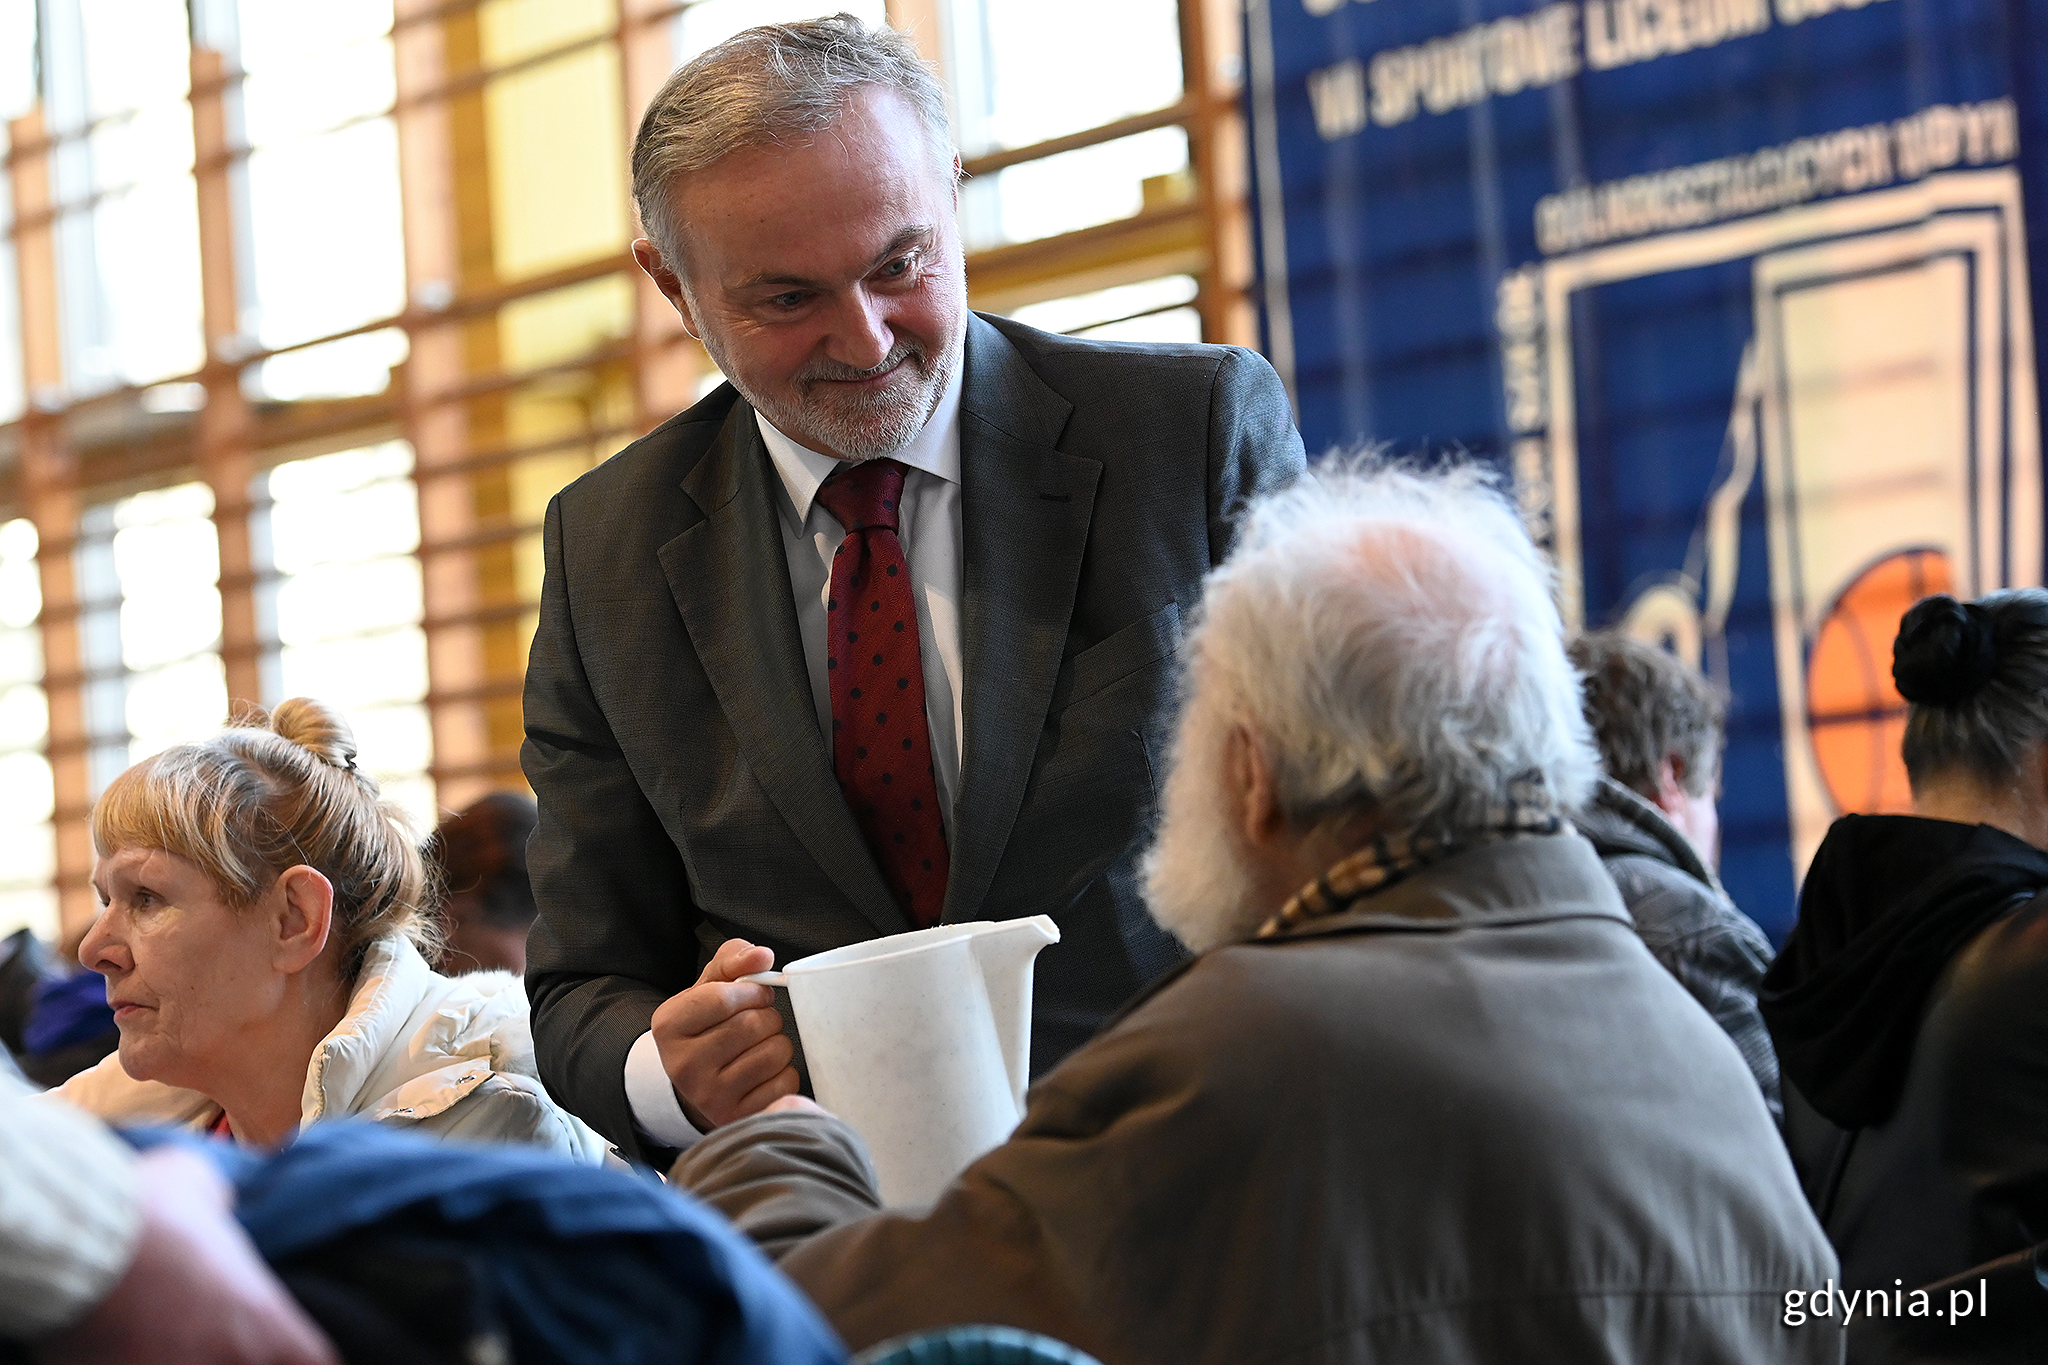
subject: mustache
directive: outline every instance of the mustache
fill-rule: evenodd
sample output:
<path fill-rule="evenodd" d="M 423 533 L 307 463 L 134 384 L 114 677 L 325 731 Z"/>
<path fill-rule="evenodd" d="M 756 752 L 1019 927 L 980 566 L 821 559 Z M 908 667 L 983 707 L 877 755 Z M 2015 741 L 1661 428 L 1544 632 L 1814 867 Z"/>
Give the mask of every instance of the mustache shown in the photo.
<path fill-rule="evenodd" d="M 857 381 L 875 377 L 887 372 L 908 359 L 914 359 L 920 370 L 924 369 L 925 352 L 920 348 L 899 339 L 886 356 L 874 366 L 864 369 L 859 369 L 826 359 L 821 359 L 803 368 L 794 376 L 797 383 L 821 381 Z"/>

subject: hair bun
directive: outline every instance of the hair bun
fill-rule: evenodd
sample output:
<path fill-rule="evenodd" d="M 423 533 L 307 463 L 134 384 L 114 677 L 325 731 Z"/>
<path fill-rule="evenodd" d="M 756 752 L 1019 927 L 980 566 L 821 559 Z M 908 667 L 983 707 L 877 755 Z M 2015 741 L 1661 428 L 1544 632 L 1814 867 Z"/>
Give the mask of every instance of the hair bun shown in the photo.
<path fill-rule="evenodd" d="M 324 762 L 338 769 L 354 771 L 358 752 L 351 728 L 339 713 L 317 700 L 301 697 L 283 701 L 270 713 L 269 728 L 281 737 L 308 750 Z"/>
<path fill-rule="evenodd" d="M 1897 689 L 1906 700 L 1918 705 L 1953 706 L 1969 699 L 1996 675 L 1999 659 L 1993 616 L 1977 603 L 1962 603 L 1945 594 L 1929 597 L 1915 604 L 1904 616 L 1894 644 L 1892 674 Z"/>

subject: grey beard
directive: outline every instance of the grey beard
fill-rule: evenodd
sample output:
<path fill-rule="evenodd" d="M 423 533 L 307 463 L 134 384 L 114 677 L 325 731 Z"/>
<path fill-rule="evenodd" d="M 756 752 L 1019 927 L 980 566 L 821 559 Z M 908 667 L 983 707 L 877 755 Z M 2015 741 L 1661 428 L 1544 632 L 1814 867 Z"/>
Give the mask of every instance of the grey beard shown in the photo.
<path fill-rule="evenodd" d="M 949 347 L 917 372 L 920 382 L 837 405 L 806 403 L 797 411 L 803 427 L 851 463 L 893 456 L 911 442 L 925 426 L 950 380 L 957 348 Z M 921 356 L 906 349 L 887 358 L 873 370 L 805 374 L 796 380 L 800 392 L 809 380 L 859 378 L 896 364 L 915 366 Z"/>

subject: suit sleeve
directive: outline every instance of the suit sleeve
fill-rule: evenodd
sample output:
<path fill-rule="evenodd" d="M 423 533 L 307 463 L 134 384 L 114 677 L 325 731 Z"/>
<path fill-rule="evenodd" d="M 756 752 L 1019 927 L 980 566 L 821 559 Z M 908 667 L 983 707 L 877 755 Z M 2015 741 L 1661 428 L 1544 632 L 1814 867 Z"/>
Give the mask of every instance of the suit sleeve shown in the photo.
<path fill-rule="evenodd" d="M 1275 371 L 1261 355 L 1241 348 L 1229 347 L 1214 376 L 1210 401 L 1210 436 L 1207 468 L 1209 556 L 1212 565 L 1219 564 L 1232 546 L 1237 519 L 1250 501 L 1291 485 L 1305 469 L 1304 445 L 1295 425 L 1290 401 Z"/>
<path fill-rule="evenodd" d="M 647 800 L 586 676 L 572 605 L 562 499 L 550 504 L 544 531 L 545 574 L 539 618 L 525 684 L 522 766 L 537 799 L 540 815 L 527 852 L 538 914 L 530 939 L 527 985 L 539 1076 L 554 1098 L 636 1160 L 654 1159 L 635 1126 L 625 1086 L 625 1058 L 660 1003 L 695 980 L 697 908 L 690 899 L 686 869 L 674 844 Z M 585 629 L 603 629 L 602 602 L 588 604 L 597 619 Z"/>

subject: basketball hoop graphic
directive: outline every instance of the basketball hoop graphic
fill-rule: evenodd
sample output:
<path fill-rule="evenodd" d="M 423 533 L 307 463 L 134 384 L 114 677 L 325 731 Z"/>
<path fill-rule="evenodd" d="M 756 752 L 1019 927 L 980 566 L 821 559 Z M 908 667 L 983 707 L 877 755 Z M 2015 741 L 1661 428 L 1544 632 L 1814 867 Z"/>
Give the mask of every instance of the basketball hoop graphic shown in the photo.
<path fill-rule="evenodd" d="M 1614 602 L 1616 555 L 1596 539 L 1591 554 L 1607 567 L 1592 624 L 1616 623 L 1692 657 L 1725 683 L 1732 650 L 1747 684 L 1736 693 L 1734 720 L 1748 726 L 1743 772 L 1729 771 L 1730 801 L 1745 805 L 1758 840 L 1777 822 L 1795 885 L 1830 823 L 1843 812 L 1901 812 L 1910 800 L 1899 750 L 1905 707 L 1890 680 L 1891 646 L 1902 614 L 1918 598 L 1944 590 L 1966 598 L 2043 579 L 2042 470 L 2019 175 L 2011 166 L 1936 174 L 1914 183 L 1552 258 L 1517 286 L 1526 293 L 1543 400 L 1514 451 L 1524 505 L 1542 508 L 1571 614 L 1587 599 L 1587 554 L 1582 532 L 1579 408 L 1582 364 L 1617 364 L 1593 334 L 1576 335 L 1577 300 L 1660 277 L 1747 269 L 1752 326 L 1732 375 L 1720 467 L 1699 506 L 1697 530 L 1658 575 L 1627 562 L 1632 587 Z M 1607 456 L 1589 497 L 1624 506 L 1633 482 L 1659 472 Z M 1775 762 L 1756 726 L 1776 711 Z M 1728 353 L 1704 331 L 1699 354 Z"/>
<path fill-rule="evenodd" d="M 1891 553 L 1855 578 L 1828 608 L 1815 635 L 1806 670 L 1806 712 L 1815 761 L 1836 811 L 1866 814 L 1909 814 L 1911 797 L 1901 753 L 1907 706 L 1891 680 L 1892 643 L 1906 609 L 1923 597 L 1952 590 L 1949 559 L 1939 548 L 1919 547 Z"/>

